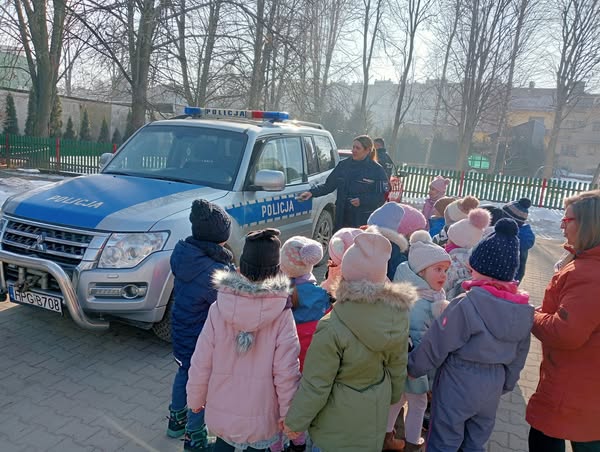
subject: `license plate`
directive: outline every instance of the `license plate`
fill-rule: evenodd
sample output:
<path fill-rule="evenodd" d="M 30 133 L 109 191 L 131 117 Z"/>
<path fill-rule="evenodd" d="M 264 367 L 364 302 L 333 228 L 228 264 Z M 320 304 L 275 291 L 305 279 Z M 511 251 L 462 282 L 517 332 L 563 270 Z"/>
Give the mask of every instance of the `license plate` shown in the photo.
<path fill-rule="evenodd" d="M 31 305 L 62 314 L 62 298 L 48 295 L 46 294 L 34 291 L 20 291 L 13 286 L 15 285 L 8 285 L 9 295 L 10 301 L 18 304 Z"/>

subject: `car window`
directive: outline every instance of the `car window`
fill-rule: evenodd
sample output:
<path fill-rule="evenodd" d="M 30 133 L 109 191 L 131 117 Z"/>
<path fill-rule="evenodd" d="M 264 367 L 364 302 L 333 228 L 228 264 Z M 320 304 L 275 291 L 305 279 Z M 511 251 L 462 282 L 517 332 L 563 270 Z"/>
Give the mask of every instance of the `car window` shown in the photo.
<path fill-rule="evenodd" d="M 191 183 L 223 189 L 231 189 L 236 178 L 247 141 L 247 134 L 210 128 L 162 125 L 154 125 L 143 128 L 126 143 L 102 171 L 104 173 L 117 173 L 141 177 L 180 180 Z"/>
<path fill-rule="evenodd" d="M 307 162 L 307 169 L 308 175 L 313 175 L 319 173 L 319 163 L 317 154 L 315 146 L 314 146 L 312 137 L 303 137 L 306 154 Z"/>
<path fill-rule="evenodd" d="M 304 178 L 304 172 L 302 151 L 300 137 L 286 137 L 269 140 L 263 147 L 255 166 L 255 172 L 261 170 L 274 170 L 283 172 L 285 177 L 286 185 L 293 185 L 302 183 Z"/>
<path fill-rule="evenodd" d="M 319 163 L 319 168 L 321 172 L 323 172 L 334 168 L 335 165 L 334 152 L 333 146 L 328 138 L 324 136 L 314 136 L 314 140 L 317 152 Z"/>

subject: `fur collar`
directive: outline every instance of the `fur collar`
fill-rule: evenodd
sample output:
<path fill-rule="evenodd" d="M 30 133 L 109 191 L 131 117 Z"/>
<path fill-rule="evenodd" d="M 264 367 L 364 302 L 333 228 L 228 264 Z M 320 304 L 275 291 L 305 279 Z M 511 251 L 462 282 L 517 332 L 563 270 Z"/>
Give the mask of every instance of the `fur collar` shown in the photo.
<path fill-rule="evenodd" d="M 374 283 L 366 281 L 345 281 L 342 278 L 335 292 L 337 301 L 336 303 L 352 302 L 369 303 L 369 304 L 381 302 L 390 306 L 395 307 L 401 310 L 409 310 L 418 298 L 418 295 L 415 287 L 408 283 L 393 283 L 389 282 L 381 283 Z"/>
<path fill-rule="evenodd" d="M 396 244 L 404 254 L 408 250 L 409 246 L 407 239 L 401 234 L 391 229 L 386 228 L 382 228 L 374 225 L 372 225 L 367 228 L 365 232 L 369 232 L 374 233 L 381 235 L 386 238 L 392 243 Z"/>
<path fill-rule="evenodd" d="M 261 295 L 272 294 L 291 293 L 290 285 L 290 281 L 288 277 L 281 273 L 274 277 L 258 282 L 251 281 L 239 273 L 232 271 L 219 270 L 214 272 L 212 279 L 214 286 L 218 289 L 228 289 L 235 293 L 243 293 L 253 295 Z"/>

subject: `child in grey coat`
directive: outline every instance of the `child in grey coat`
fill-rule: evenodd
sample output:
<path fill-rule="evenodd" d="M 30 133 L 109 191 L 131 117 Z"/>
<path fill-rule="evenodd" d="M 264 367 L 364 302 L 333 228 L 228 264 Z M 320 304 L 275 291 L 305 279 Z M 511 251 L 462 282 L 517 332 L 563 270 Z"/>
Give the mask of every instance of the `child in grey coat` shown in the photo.
<path fill-rule="evenodd" d="M 408 373 L 411 378 L 419 377 L 438 367 L 433 388 L 433 397 L 430 427 L 427 443 L 427 452 L 445 452 L 462 450 L 472 452 L 485 451 L 485 446 L 493 430 L 497 408 L 502 394 L 513 390 L 525 363 L 530 343 L 530 333 L 533 322 L 533 306 L 529 305 L 529 295 L 519 291 L 514 279 L 519 263 L 518 225 L 511 219 L 502 219 L 495 226 L 495 232 L 483 240 L 473 249 L 469 262 L 472 272 L 472 280 L 463 282 L 466 294 L 453 300 L 441 316 L 432 324 L 419 345 L 409 356 Z"/>

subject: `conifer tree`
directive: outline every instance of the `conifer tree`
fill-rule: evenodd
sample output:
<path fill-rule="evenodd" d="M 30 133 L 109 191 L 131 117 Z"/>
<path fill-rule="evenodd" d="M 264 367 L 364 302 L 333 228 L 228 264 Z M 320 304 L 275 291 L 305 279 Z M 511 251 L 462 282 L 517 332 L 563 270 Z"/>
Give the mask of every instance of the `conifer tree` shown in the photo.
<path fill-rule="evenodd" d="M 74 125 L 71 116 L 69 116 L 67 122 L 66 129 L 64 133 L 63 138 L 66 140 L 74 140 L 76 137 L 74 129 Z"/>
<path fill-rule="evenodd" d="M 132 114 L 131 110 L 130 110 L 127 115 L 126 124 L 125 134 L 123 138 L 123 140 L 125 140 L 129 138 L 135 131 L 133 124 L 132 118 Z"/>
<path fill-rule="evenodd" d="M 98 142 L 101 143 L 107 143 L 109 142 L 110 134 L 108 124 L 105 117 L 104 117 L 102 121 L 101 127 L 98 138 Z"/>
<path fill-rule="evenodd" d="M 55 98 L 51 112 L 50 119 L 49 136 L 54 137 L 58 137 L 62 136 L 62 128 L 63 124 L 62 119 L 62 107 L 60 97 L 57 95 Z"/>
<path fill-rule="evenodd" d="M 11 93 L 8 93 L 6 97 L 5 118 L 3 126 L 4 126 L 3 131 L 4 134 L 17 135 L 19 134 L 18 123 L 15 104 L 14 99 Z"/>
<path fill-rule="evenodd" d="M 89 120 L 87 109 L 84 109 L 84 110 L 80 125 L 79 140 L 84 141 L 91 141 L 90 123 Z"/>
<path fill-rule="evenodd" d="M 33 136 L 34 125 L 36 121 L 36 108 L 35 110 L 36 97 L 33 85 L 29 93 L 27 113 L 27 116 L 24 133 L 27 136 Z"/>
<path fill-rule="evenodd" d="M 117 126 L 114 131 L 113 133 L 112 140 L 111 140 L 113 144 L 116 144 L 117 146 L 121 144 L 123 140 L 121 134 Z"/>

